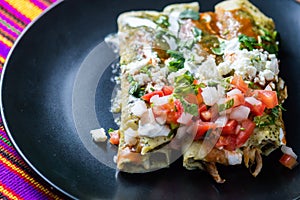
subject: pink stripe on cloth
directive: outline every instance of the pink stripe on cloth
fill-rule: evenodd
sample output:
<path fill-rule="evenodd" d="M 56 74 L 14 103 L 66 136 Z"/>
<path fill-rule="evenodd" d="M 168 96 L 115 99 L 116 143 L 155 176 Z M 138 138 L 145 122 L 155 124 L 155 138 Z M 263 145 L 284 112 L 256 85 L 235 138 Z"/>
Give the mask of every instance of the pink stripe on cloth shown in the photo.
<path fill-rule="evenodd" d="M 43 3 L 38 0 L 29 0 L 41 9 L 43 10 L 47 8 L 47 6 L 43 4 Z"/>
<path fill-rule="evenodd" d="M 30 19 L 23 15 L 18 11 L 10 5 L 4 1 L 0 1 L 0 5 L 4 7 L 6 9 L 11 13 L 13 14 L 19 19 L 25 23 L 28 24 L 30 23 Z"/>
<path fill-rule="evenodd" d="M 9 24 L 14 28 L 20 32 L 24 29 L 23 28 L 13 21 L 6 16 L 4 16 L 6 15 L 2 13 L 0 9 L 0 18 L 2 19 Z"/>

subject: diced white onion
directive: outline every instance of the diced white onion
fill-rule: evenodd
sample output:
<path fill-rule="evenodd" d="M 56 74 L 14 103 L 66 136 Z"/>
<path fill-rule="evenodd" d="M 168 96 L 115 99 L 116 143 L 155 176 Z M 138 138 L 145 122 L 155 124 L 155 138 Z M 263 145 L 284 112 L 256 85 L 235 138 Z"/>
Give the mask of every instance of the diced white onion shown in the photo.
<path fill-rule="evenodd" d="M 265 88 L 264 90 L 268 91 L 272 91 L 272 89 L 270 85 L 268 84 Z"/>
<path fill-rule="evenodd" d="M 258 100 L 254 97 L 247 97 L 246 96 L 245 101 L 254 106 L 256 105 L 260 105 L 262 102 Z"/>
<path fill-rule="evenodd" d="M 231 165 L 237 165 L 242 163 L 242 154 L 238 152 L 230 151 L 225 150 L 225 153 L 228 160 L 228 164 Z"/>
<path fill-rule="evenodd" d="M 137 141 L 136 136 L 137 136 L 137 132 L 131 128 L 129 128 L 125 130 L 124 133 L 124 137 L 125 143 L 131 145 L 135 145 Z"/>
<path fill-rule="evenodd" d="M 227 91 L 227 96 L 231 97 L 232 96 L 233 96 L 237 94 L 242 94 L 242 92 L 238 89 L 236 88 L 232 90 L 228 92 Z"/>
<path fill-rule="evenodd" d="M 226 124 L 228 120 L 228 117 L 225 115 L 221 115 L 223 116 L 219 116 L 215 122 L 215 123 L 217 126 L 218 127 L 224 127 Z"/>
<path fill-rule="evenodd" d="M 168 103 L 169 101 L 170 95 L 165 96 L 161 97 L 158 96 L 160 95 L 155 95 L 151 97 L 150 102 L 157 106 L 163 105 Z"/>
<path fill-rule="evenodd" d="M 131 107 L 131 112 L 135 115 L 139 117 L 141 117 L 143 113 L 145 113 L 147 111 L 147 107 L 145 102 L 141 100 L 137 100 L 139 101 L 134 102 L 134 104 L 132 108 Z"/>
<path fill-rule="evenodd" d="M 249 108 L 245 106 L 239 106 L 234 108 L 233 108 L 231 113 L 230 114 L 230 119 L 234 119 L 238 121 L 241 121 L 248 118 L 250 112 L 250 108 Z"/>
<path fill-rule="evenodd" d="M 211 106 L 215 104 L 219 99 L 219 94 L 216 88 L 214 87 L 206 87 L 202 89 L 202 96 L 205 104 L 209 106 Z"/>
<path fill-rule="evenodd" d="M 225 104 L 226 100 L 226 98 L 220 98 L 217 103 L 218 105 Z"/>
<path fill-rule="evenodd" d="M 285 146 L 287 145 L 282 145 L 281 147 L 281 151 L 285 154 L 287 154 L 291 156 L 296 159 L 297 159 L 297 155 L 293 152 L 292 148 Z"/>
<path fill-rule="evenodd" d="M 139 123 L 139 125 L 138 132 L 140 136 L 145 136 L 153 138 L 155 137 L 162 136 L 168 136 L 171 130 L 170 129 L 167 125 L 161 125 L 155 122 L 151 123 L 142 125 Z"/>
<path fill-rule="evenodd" d="M 142 116 L 140 121 L 139 122 L 138 134 L 142 136 L 153 137 L 164 136 L 168 136 L 170 129 L 168 126 L 159 124 L 157 121 L 158 120 L 164 120 L 162 119 L 155 119 L 153 114 L 152 109 L 148 109 L 148 112 L 145 112 Z M 163 124 L 164 124 L 163 121 L 159 121 Z"/>
<path fill-rule="evenodd" d="M 185 125 L 189 123 L 191 120 L 193 116 L 194 115 L 192 115 L 189 113 L 183 112 L 179 118 L 178 117 L 177 122 L 181 124 L 185 124 Z"/>
<path fill-rule="evenodd" d="M 155 119 L 158 124 L 163 125 L 167 122 L 166 121 L 167 115 L 162 115 L 155 118 Z"/>
<path fill-rule="evenodd" d="M 279 133 L 279 136 L 281 145 L 286 145 L 285 135 L 283 130 L 281 127 L 279 130 L 280 135 Z"/>

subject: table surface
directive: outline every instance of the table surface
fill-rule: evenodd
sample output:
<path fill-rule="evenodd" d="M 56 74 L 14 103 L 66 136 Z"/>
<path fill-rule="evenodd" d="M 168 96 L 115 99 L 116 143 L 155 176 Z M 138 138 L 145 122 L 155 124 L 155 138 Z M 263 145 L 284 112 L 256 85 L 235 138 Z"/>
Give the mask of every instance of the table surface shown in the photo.
<path fill-rule="evenodd" d="M 7 134 L 4 129 L 1 117 L 0 118 L 0 199 L 31 199 L 29 200 L 38 199 L 67 199 L 65 196 L 45 181 L 26 164 L 11 143 Z M 47 9 L 52 4 L 57 0 L 0 0 L 0 73 L 2 73 L 3 67 L 10 50 L 17 39 L 27 26 Z"/>

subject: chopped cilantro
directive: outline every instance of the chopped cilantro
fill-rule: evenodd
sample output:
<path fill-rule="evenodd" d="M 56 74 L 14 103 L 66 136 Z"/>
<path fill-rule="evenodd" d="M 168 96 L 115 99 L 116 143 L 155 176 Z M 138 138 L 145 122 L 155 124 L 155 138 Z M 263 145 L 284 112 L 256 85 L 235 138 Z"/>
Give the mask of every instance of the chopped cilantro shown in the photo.
<path fill-rule="evenodd" d="M 189 9 L 186 10 L 180 13 L 179 18 L 182 19 L 188 19 L 199 20 L 199 13 L 193 10 Z"/>
<path fill-rule="evenodd" d="M 214 54 L 219 55 L 223 55 L 224 54 L 225 46 L 225 42 L 221 42 L 219 45 L 219 47 L 213 48 L 211 49 Z"/>
<path fill-rule="evenodd" d="M 137 98 L 139 98 L 145 94 L 145 88 L 140 86 L 138 82 L 134 80 L 132 76 L 128 76 L 127 79 L 130 84 L 128 93 L 136 97 Z"/>
<path fill-rule="evenodd" d="M 116 131 L 112 128 L 109 128 L 108 130 L 108 134 L 109 133 Z"/>
<path fill-rule="evenodd" d="M 220 104 L 218 107 L 218 111 L 221 112 L 230 108 L 233 107 L 234 103 L 234 99 L 233 98 L 231 99 L 224 104 Z"/>
<path fill-rule="evenodd" d="M 164 15 L 161 15 L 155 22 L 159 25 L 163 27 L 164 28 L 171 26 L 170 25 L 169 20 L 168 22 L 168 17 Z"/>
<path fill-rule="evenodd" d="M 242 34 L 238 36 L 238 39 L 241 44 L 240 48 L 242 49 L 246 49 L 245 48 L 249 50 L 250 51 L 251 51 L 256 47 L 254 46 L 258 46 L 257 40 L 255 38 L 246 36 L 247 35 Z"/>
<path fill-rule="evenodd" d="M 140 69 L 140 72 L 147 74 L 150 78 L 151 76 L 150 68 L 153 67 L 148 65 L 143 67 Z"/>
<path fill-rule="evenodd" d="M 184 68 L 184 65 L 185 59 L 182 53 L 178 51 L 172 50 L 168 50 L 167 53 L 173 58 L 169 63 L 168 68 L 170 72 L 175 72 L 179 70 L 180 69 Z"/>
<path fill-rule="evenodd" d="M 194 116 L 198 116 L 198 105 L 190 103 L 183 99 L 185 98 L 181 97 L 180 100 L 183 106 L 185 112 L 189 113 Z"/>
<path fill-rule="evenodd" d="M 283 110 L 284 111 L 281 104 L 279 104 L 279 105 L 269 110 L 269 112 L 264 114 L 265 115 L 259 116 L 255 116 L 253 120 L 257 127 L 263 127 L 275 124 L 278 119 L 280 111 L 281 110 Z"/>

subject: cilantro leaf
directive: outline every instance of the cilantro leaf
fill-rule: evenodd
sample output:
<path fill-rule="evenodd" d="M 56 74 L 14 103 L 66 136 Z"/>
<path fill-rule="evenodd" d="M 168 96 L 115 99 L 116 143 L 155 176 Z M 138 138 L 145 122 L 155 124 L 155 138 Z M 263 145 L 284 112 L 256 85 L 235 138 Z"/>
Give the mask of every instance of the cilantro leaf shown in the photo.
<path fill-rule="evenodd" d="M 218 111 L 221 112 L 226 110 L 232 107 L 233 107 L 234 103 L 234 99 L 233 98 L 231 99 L 224 104 L 222 104 L 218 105 Z"/>
<path fill-rule="evenodd" d="M 189 9 L 186 10 L 180 13 L 179 18 L 182 19 L 188 19 L 199 20 L 199 13 L 193 10 Z"/>
<path fill-rule="evenodd" d="M 251 51 L 256 47 L 254 46 L 258 46 L 257 40 L 255 38 L 246 36 L 247 35 L 242 34 L 238 36 L 238 39 L 241 44 L 240 48 L 243 49 L 249 49 L 247 50 Z"/>
<path fill-rule="evenodd" d="M 109 133 L 116 131 L 112 128 L 109 128 L 108 130 L 108 134 Z"/>
<path fill-rule="evenodd" d="M 165 15 L 161 15 L 155 22 L 159 25 L 163 27 L 164 28 L 166 28 L 170 26 L 170 22 L 169 24 L 168 17 Z"/>
<path fill-rule="evenodd" d="M 211 49 L 214 54 L 219 55 L 223 55 L 224 54 L 225 46 L 225 42 L 221 42 L 219 45 L 219 47 L 213 48 Z"/>
<path fill-rule="evenodd" d="M 198 105 L 190 103 L 189 104 L 186 100 L 185 101 L 183 97 L 181 97 L 180 100 L 183 106 L 185 112 L 189 113 L 194 116 L 198 116 Z"/>
<path fill-rule="evenodd" d="M 173 58 L 169 63 L 168 68 L 170 72 L 175 72 L 179 70 L 180 69 L 184 68 L 184 65 L 185 59 L 182 53 L 178 51 L 170 50 L 168 50 L 167 53 Z"/>
<path fill-rule="evenodd" d="M 145 88 L 140 86 L 138 82 L 134 80 L 132 76 L 128 76 L 127 79 L 130 84 L 128 93 L 136 97 L 137 98 L 139 98 L 145 94 Z"/>

